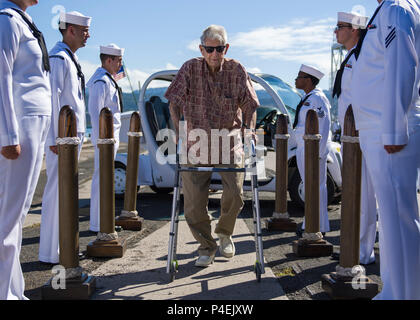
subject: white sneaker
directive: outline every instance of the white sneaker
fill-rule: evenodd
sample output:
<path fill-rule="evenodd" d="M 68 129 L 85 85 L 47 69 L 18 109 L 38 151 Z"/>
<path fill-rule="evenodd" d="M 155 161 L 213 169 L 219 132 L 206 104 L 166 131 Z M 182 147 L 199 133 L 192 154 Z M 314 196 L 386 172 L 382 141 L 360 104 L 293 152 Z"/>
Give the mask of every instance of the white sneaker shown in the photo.
<path fill-rule="evenodd" d="M 198 256 L 200 257 L 196 260 L 195 265 L 197 267 L 207 267 L 214 263 L 213 262 L 215 257 L 215 255 L 211 255 L 213 256 Z"/>
<path fill-rule="evenodd" d="M 235 254 L 235 246 L 232 240 L 232 238 L 233 237 L 222 234 L 218 234 L 220 243 L 219 248 L 220 254 L 224 257 L 228 258 L 232 258 Z"/>

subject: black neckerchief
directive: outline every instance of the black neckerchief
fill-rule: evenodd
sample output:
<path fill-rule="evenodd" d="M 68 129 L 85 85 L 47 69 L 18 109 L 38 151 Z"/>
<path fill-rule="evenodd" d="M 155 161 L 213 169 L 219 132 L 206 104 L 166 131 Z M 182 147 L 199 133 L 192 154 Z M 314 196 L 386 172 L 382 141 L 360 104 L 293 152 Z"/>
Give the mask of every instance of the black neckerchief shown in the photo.
<path fill-rule="evenodd" d="M 347 64 L 349 60 L 354 53 L 356 49 L 357 48 L 355 48 L 351 50 L 346 58 L 341 65 L 339 70 L 337 73 L 335 80 L 334 86 L 333 93 L 332 97 L 334 98 L 337 94 L 337 98 L 339 98 L 341 94 L 342 88 L 342 78 L 344 73 L 345 67 Z"/>
<path fill-rule="evenodd" d="M 81 80 L 81 83 L 84 100 L 86 99 L 85 92 L 85 78 L 80 65 L 76 60 L 73 53 L 69 49 L 65 48 L 65 50 L 68 54 L 71 59 L 75 65 L 76 66 L 78 78 Z"/>
<path fill-rule="evenodd" d="M 49 57 L 46 45 L 45 40 L 41 31 L 36 27 L 34 23 L 30 21 L 22 11 L 14 8 L 10 8 L 13 10 L 17 12 L 23 19 L 26 23 L 30 29 L 35 38 L 37 39 L 42 52 L 42 57 L 44 70 L 48 72 L 50 72 L 50 68 Z"/>
<path fill-rule="evenodd" d="M 301 109 L 301 108 L 306 101 L 311 95 L 312 94 L 310 94 L 306 96 L 298 105 L 296 109 L 296 113 L 293 125 L 293 129 L 295 129 L 298 123 L 299 114 Z"/>
<path fill-rule="evenodd" d="M 123 111 L 123 99 L 122 90 L 118 85 L 114 78 L 107 72 L 106 71 L 106 75 L 110 78 L 118 92 L 120 107 L 121 114 Z"/>
<path fill-rule="evenodd" d="M 359 39 L 359 41 L 355 50 L 355 54 L 356 60 L 358 59 L 362 48 L 363 42 L 371 25 L 385 2 L 385 0 L 383 0 L 381 4 L 376 10 L 374 14 L 370 20 L 366 28 L 362 30 L 361 35 Z"/>

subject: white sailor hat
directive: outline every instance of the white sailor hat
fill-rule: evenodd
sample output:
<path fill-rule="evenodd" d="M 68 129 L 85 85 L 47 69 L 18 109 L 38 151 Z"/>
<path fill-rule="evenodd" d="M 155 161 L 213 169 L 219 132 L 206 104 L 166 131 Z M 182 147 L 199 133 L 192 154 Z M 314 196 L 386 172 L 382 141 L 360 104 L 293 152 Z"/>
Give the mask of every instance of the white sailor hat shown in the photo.
<path fill-rule="evenodd" d="M 124 48 L 120 48 L 115 44 L 110 44 L 106 46 L 100 46 L 100 53 L 114 56 L 123 56 L 125 50 Z"/>
<path fill-rule="evenodd" d="M 76 11 L 71 11 L 73 12 L 62 12 L 60 13 L 60 17 L 59 19 L 60 23 L 66 23 L 87 27 L 89 27 L 91 23 L 91 17 L 84 16 L 84 15 Z"/>
<path fill-rule="evenodd" d="M 302 64 L 300 71 L 310 75 L 313 76 L 319 80 L 321 80 L 324 76 L 325 74 L 321 72 L 321 71 L 316 68 L 312 66 L 307 66 L 309 65 Z"/>
<path fill-rule="evenodd" d="M 366 26 L 368 22 L 369 18 L 364 16 L 360 16 L 360 15 L 354 13 L 338 12 L 338 22 L 342 22 L 352 24 L 354 29 L 361 28 L 363 29 L 367 27 Z"/>

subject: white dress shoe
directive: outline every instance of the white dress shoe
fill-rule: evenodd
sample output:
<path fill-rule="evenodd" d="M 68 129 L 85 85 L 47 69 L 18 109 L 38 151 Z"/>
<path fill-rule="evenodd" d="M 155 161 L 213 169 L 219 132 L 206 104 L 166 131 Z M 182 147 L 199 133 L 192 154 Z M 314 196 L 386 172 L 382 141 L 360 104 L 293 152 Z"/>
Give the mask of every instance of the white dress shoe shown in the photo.
<path fill-rule="evenodd" d="M 195 265 L 197 267 L 206 267 L 210 266 L 213 262 L 215 257 L 215 255 L 210 256 L 206 256 L 202 255 L 204 256 L 198 256 L 200 257 L 196 260 Z"/>
<path fill-rule="evenodd" d="M 220 243 L 219 248 L 220 254 L 224 257 L 228 258 L 232 258 L 235 254 L 235 246 L 232 240 L 232 238 L 233 237 L 222 234 L 218 234 Z"/>

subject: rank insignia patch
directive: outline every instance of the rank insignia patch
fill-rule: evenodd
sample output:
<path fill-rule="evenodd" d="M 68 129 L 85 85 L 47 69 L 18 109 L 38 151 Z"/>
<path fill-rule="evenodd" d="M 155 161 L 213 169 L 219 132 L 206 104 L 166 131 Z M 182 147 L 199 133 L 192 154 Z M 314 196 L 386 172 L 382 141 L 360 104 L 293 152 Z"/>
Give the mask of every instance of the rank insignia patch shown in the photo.
<path fill-rule="evenodd" d="M 318 108 L 318 109 L 317 113 L 319 118 L 323 118 L 325 117 L 325 113 L 323 109 L 322 111 L 322 108 Z"/>

